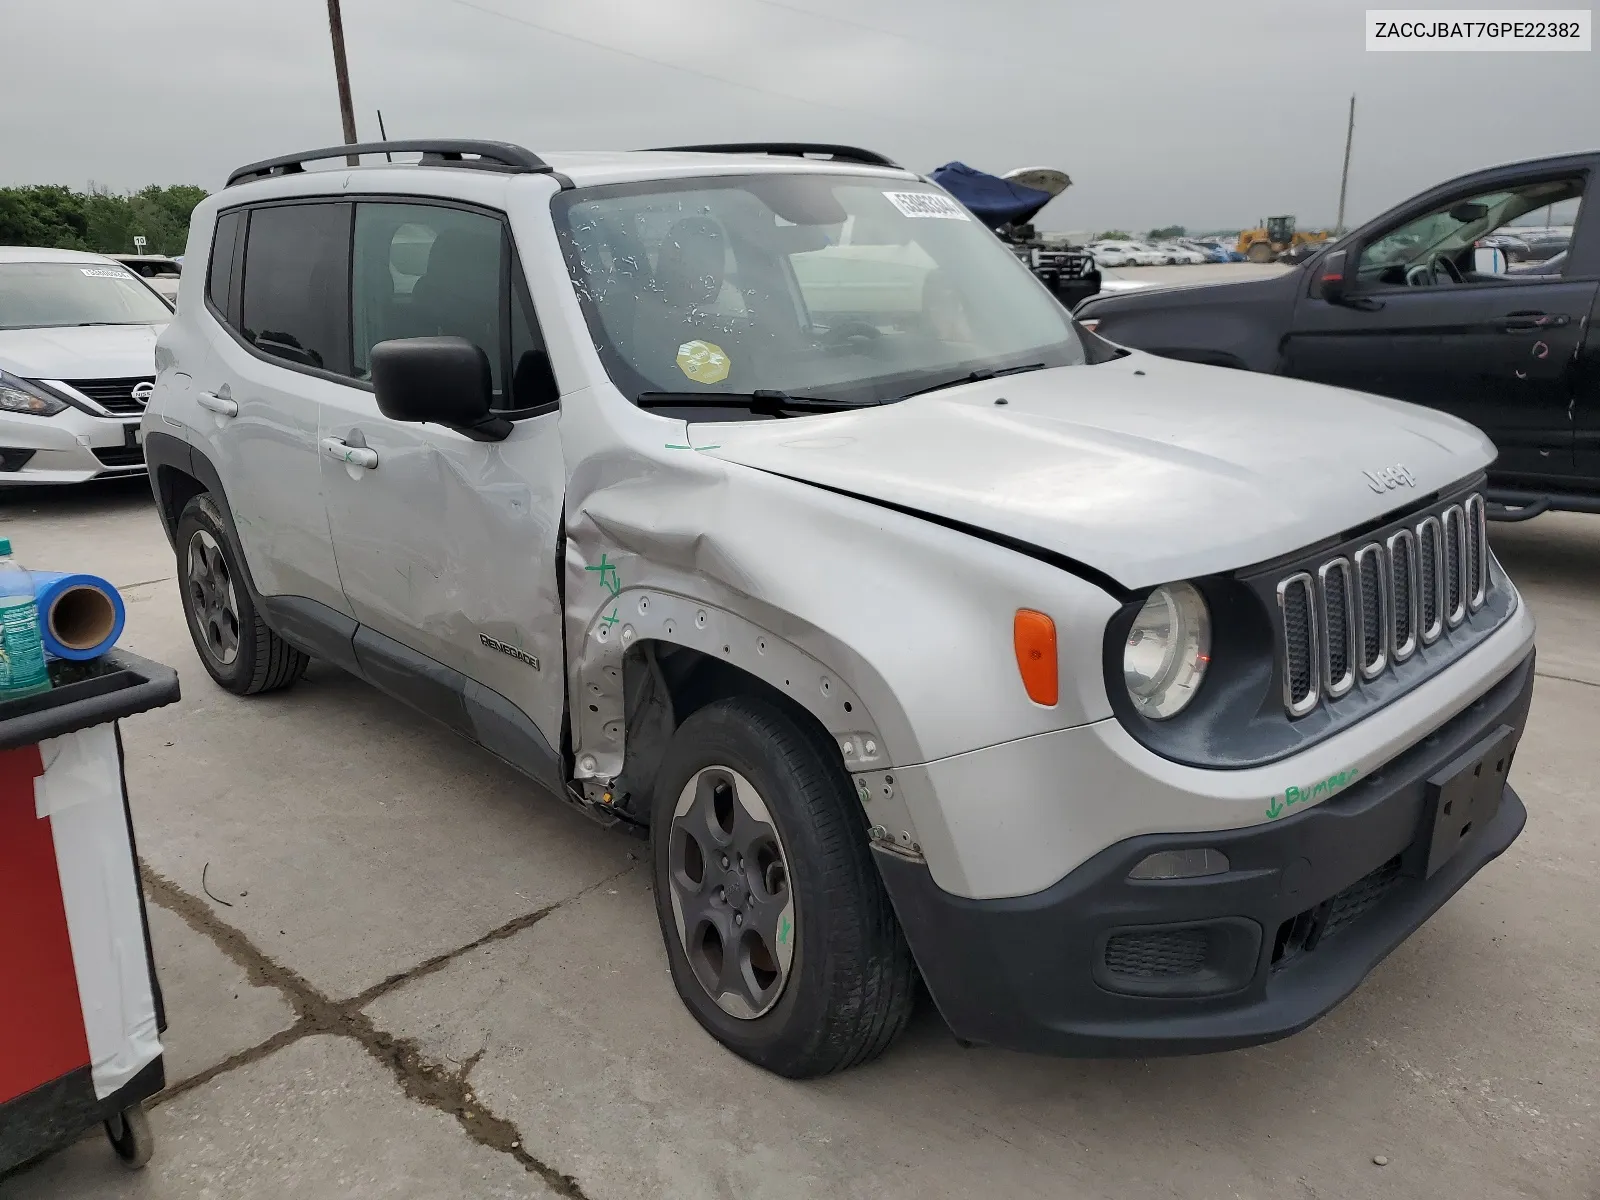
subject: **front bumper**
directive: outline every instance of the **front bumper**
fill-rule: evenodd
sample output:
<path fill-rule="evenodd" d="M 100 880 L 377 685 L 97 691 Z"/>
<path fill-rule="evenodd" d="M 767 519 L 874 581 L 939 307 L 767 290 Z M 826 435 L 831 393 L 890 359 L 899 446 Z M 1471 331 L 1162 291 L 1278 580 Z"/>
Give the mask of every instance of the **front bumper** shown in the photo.
<path fill-rule="evenodd" d="M 62 484 L 81 483 L 93 478 L 138 475 L 145 471 L 142 447 L 129 432 L 138 430 L 140 417 L 101 417 L 73 408 L 49 418 L 0 412 L 0 485 Z"/>
<path fill-rule="evenodd" d="M 1463 837 L 1455 854 L 1425 878 L 1422 865 L 1433 830 L 1423 831 L 1431 780 L 1504 727 L 1510 731 L 1497 750 L 1512 756 L 1525 724 L 1535 675 L 1531 651 L 1512 671 L 1428 738 L 1332 799 L 1267 824 L 1224 831 L 1136 836 L 1106 848 L 1045 891 L 1020 897 L 974 900 L 943 891 L 923 864 L 878 849 L 879 866 L 924 978 L 950 1028 L 961 1038 L 1018 1050 L 1087 1057 L 1195 1053 L 1260 1044 L 1301 1030 L 1346 997 L 1374 967 L 1482 867 L 1508 847 L 1524 826 L 1527 811 L 1508 785 L 1493 818 Z M 1231 866 L 1224 874 L 1178 881 L 1130 881 L 1129 870 L 1156 850 L 1221 849 Z"/>

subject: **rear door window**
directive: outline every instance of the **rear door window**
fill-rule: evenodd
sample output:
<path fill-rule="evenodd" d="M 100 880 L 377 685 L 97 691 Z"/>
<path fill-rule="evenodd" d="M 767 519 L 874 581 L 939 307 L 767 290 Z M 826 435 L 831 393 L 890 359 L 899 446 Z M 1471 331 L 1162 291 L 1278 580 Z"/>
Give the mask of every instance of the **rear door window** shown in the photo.
<path fill-rule="evenodd" d="M 351 204 L 340 202 L 264 206 L 250 212 L 246 244 L 240 333 L 257 350 L 295 365 L 347 375 L 351 373 L 348 299 Z"/>

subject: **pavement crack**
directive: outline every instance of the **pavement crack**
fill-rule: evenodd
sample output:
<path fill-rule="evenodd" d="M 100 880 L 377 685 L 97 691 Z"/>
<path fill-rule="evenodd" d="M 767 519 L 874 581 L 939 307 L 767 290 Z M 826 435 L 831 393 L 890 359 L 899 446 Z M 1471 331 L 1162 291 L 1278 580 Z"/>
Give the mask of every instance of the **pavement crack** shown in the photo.
<path fill-rule="evenodd" d="M 306 1037 L 321 1034 L 350 1038 L 390 1072 L 409 1099 L 452 1116 L 472 1142 L 511 1156 L 558 1195 L 578 1200 L 587 1200 L 578 1181 L 529 1153 L 515 1124 L 491 1112 L 473 1093 L 467 1079 L 483 1054 L 479 1051 L 454 1070 L 428 1060 L 415 1039 L 398 1036 L 379 1028 L 360 1007 L 368 993 L 345 1001 L 332 1001 L 296 971 L 269 958 L 242 933 L 222 920 L 202 899 L 187 892 L 141 861 L 140 866 L 148 898 L 184 921 L 195 932 L 209 939 L 231 960 L 242 967 L 253 984 L 275 988 L 286 998 L 297 1016 L 292 1027 L 175 1085 L 156 1100 L 160 1104 Z M 510 922 L 464 948 L 439 958 L 448 961 L 476 945 L 513 935 L 559 907 L 560 903 Z M 438 970 L 445 964 L 431 959 L 404 974 L 407 979 Z M 406 981 L 398 978 L 391 987 Z"/>
<path fill-rule="evenodd" d="M 638 864 L 633 862 L 627 867 L 562 899 L 537 910 L 512 919 L 468 943 L 424 961 L 408 969 L 395 973 L 345 1002 L 348 1007 L 362 1009 L 401 986 L 437 972 L 468 953 L 483 946 L 506 939 L 536 924 L 552 913 L 580 899 L 596 889 L 615 882 L 635 869 Z"/>
<path fill-rule="evenodd" d="M 1534 671 L 1537 677 L 1553 679 L 1591 687 L 1600 687 L 1600 682 L 1548 672 Z"/>

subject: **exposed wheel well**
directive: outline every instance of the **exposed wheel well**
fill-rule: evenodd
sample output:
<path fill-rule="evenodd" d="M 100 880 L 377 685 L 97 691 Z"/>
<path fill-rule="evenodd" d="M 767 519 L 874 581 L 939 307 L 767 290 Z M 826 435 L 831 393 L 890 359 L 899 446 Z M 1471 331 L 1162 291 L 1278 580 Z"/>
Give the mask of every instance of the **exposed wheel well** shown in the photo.
<path fill-rule="evenodd" d="M 170 541 L 175 535 L 178 520 L 186 503 L 195 496 L 207 491 L 206 486 L 197 478 L 171 466 L 159 466 L 156 472 L 156 493 L 160 504 L 161 514 Z"/>
<path fill-rule="evenodd" d="M 759 697 L 787 711 L 797 720 L 815 728 L 832 743 L 832 738 L 818 718 L 776 687 L 737 666 L 689 647 L 655 640 L 644 640 L 631 647 L 624 659 L 627 749 L 619 789 L 628 795 L 627 806 L 634 821 L 648 822 L 653 784 L 666 747 L 677 727 L 695 712 L 719 700 L 740 696 Z"/>

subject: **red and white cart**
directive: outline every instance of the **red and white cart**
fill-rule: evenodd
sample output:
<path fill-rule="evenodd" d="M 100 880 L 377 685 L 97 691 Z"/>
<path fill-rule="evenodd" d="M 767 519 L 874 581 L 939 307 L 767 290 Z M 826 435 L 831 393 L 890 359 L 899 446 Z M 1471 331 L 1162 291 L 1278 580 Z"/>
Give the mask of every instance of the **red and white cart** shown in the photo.
<path fill-rule="evenodd" d="M 166 1025 L 151 950 L 125 784 L 118 718 L 174 702 L 180 697 L 175 670 L 115 649 L 92 663 L 52 663 L 57 686 L 44 695 L 0 703 L 0 1174 L 76 1139 L 97 1124 L 104 1124 L 116 1153 L 130 1165 L 143 1166 L 154 1148 L 142 1102 L 165 1087 L 160 1037 Z"/>

